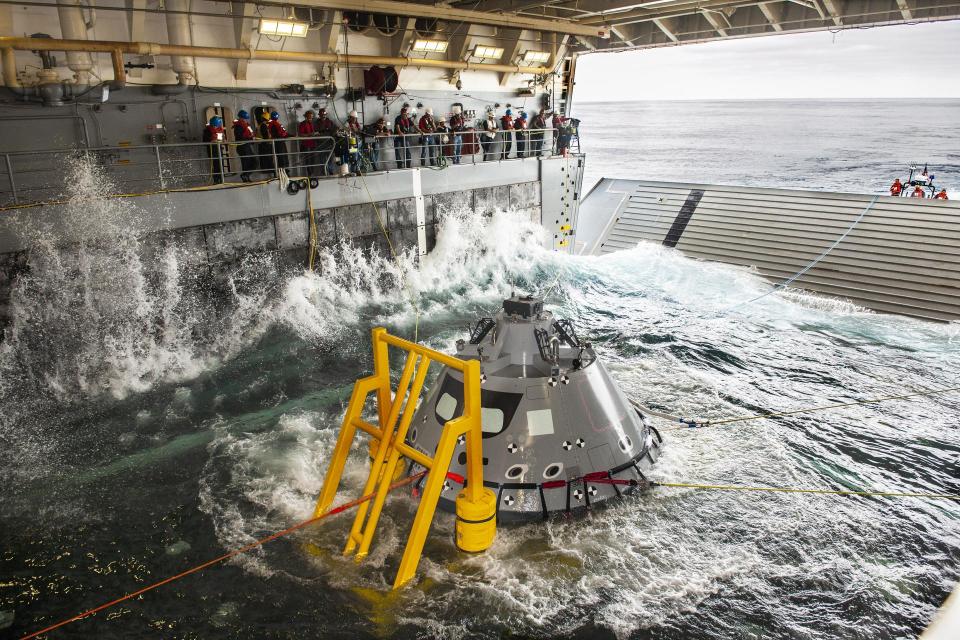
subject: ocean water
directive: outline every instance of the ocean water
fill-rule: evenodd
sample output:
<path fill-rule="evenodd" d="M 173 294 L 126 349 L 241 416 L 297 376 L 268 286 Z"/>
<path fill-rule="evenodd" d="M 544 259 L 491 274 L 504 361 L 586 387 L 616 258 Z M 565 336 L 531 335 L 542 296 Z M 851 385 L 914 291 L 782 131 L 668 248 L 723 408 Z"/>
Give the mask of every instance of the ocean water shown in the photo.
<path fill-rule="evenodd" d="M 872 313 L 841 303 L 787 291 L 727 313 L 730 306 L 768 291 L 770 285 L 742 269 L 693 261 L 672 250 L 652 245 L 600 258 L 562 256 L 540 248 L 541 229 L 504 210 L 490 218 L 448 211 L 434 251 L 418 266 L 409 255 L 395 261 L 344 246 L 323 253 L 318 274 L 279 270 L 269 259 L 250 260 L 230 272 L 226 292 L 212 292 L 189 266 L 191 255 L 181 246 L 148 251 L 135 234 L 136 201 L 85 200 L 108 187 L 95 168 L 79 164 L 71 177 L 78 199 L 64 228 L 35 228 L 31 273 L 19 281 L 12 300 L 14 321 L 0 346 L 0 634 L 18 637 L 310 517 L 353 380 L 370 370 L 369 328 L 379 325 L 449 351 L 470 320 L 493 311 L 512 288 L 540 293 L 592 341 L 628 395 L 667 411 L 711 419 L 960 385 L 958 328 Z M 340 556 L 350 517 L 331 520 L 66 627 L 49 637 L 146 638 L 728 638 L 915 638 L 960 576 L 960 503 L 944 501 L 705 491 L 658 488 L 580 518 L 502 529 L 488 552 L 467 557 L 454 549 L 452 517 L 438 514 L 414 585 L 390 599 L 380 595 L 392 581 L 415 505 L 405 493 L 390 499 L 370 556 L 361 565 Z M 960 395 L 947 394 L 701 430 L 668 432 L 656 479 L 664 481 L 926 492 L 960 494 Z M 627 155 L 619 141 L 590 152 L 602 175 L 665 174 L 702 182 L 736 181 L 736 173 L 706 152 L 698 173 L 691 150 L 678 165 Z M 768 186 L 822 183 L 834 173 L 805 162 L 803 180 L 780 167 Z M 362 444 L 348 462 L 346 485 L 356 495 L 366 474 Z M 693 111 L 681 125 L 694 130 L 710 114 Z M 860 156 L 889 155 L 880 139 Z M 408 300 L 407 287 L 422 310 L 418 322 Z M 73 239 L 69 250 L 57 248 L 59 233 Z"/>
<path fill-rule="evenodd" d="M 907 177 L 911 163 L 922 167 L 926 162 L 940 185 L 960 195 L 960 99 L 890 100 L 797 100 L 584 102 L 575 94 L 573 115 L 581 120 L 581 147 L 589 156 L 584 182 L 585 190 L 602 177 L 610 177 L 884 194 L 895 177 Z"/>

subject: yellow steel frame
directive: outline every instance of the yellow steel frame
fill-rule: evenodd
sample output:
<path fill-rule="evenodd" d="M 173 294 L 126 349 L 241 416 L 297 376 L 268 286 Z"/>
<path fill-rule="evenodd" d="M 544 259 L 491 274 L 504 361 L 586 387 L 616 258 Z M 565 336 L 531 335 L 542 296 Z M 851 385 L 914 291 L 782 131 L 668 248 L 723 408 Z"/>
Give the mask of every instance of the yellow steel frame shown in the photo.
<path fill-rule="evenodd" d="M 393 586 L 397 589 L 413 579 L 459 436 L 466 435 L 467 473 L 465 490 L 469 501 L 480 501 L 483 490 L 482 444 L 480 397 L 480 363 L 475 360 L 462 360 L 391 335 L 383 328 L 373 328 L 374 374 L 356 381 L 314 514 L 318 516 L 328 512 L 338 491 L 347 457 L 357 431 L 363 431 L 379 442 L 362 495 L 375 494 L 374 500 L 359 505 L 344 552 L 345 556 L 354 553 L 357 561 L 362 560 L 368 553 L 387 494 L 401 457 L 406 457 L 428 469 L 419 505 Z M 464 410 L 461 416 L 445 423 L 436 451 L 431 457 L 407 445 L 405 439 L 418 403 L 429 366 L 433 362 L 438 362 L 462 373 L 464 382 Z M 389 356 L 390 345 L 407 353 L 406 360 L 396 391 L 391 399 Z M 378 426 L 361 419 L 367 397 L 375 391 L 377 399 Z"/>

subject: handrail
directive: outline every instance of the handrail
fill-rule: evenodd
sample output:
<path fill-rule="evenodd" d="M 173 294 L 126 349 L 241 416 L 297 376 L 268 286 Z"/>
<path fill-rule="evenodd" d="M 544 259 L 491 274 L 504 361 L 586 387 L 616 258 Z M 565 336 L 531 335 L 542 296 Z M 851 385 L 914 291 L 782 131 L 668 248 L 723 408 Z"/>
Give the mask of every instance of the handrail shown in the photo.
<path fill-rule="evenodd" d="M 375 494 L 374 500 L 359 507 L 344 550 L 345 555 L 353 554 L 358 562 L 367 555 L 391 483 L 401 470 L 400 459 L 406 457 L 428 470 L 419 504 L 393 585 L 394 589 L 402 587 L 414 577 L 458 439 L 465 435 L 467 462 L 467 484 L 457 498 L 457 544 L 463 549 L 473 551 L 485 550 L 492 542 L 496 527 L 496 497 L 483 483 L 481 412 L 480 403 L 480 366 L 478 360 L 462 360 L 389 334 L 382 328 L 373 328 L 374 374 L 356 381 L 314 512 L 317 517 L 329 511 L 339 489 L 345 464 L 358 429 L 368 434 L 377 445 L 371 448 L 371 467 L 362 495 Z M 419 401 L 430 363 L 436 361 L 463 373 L 464 409 L 462 415 L 445 423 L 433 456 L 409 446 L 405 441 Z M 406 353 L 406 359 L 395 393 L 391 394 L 389 351 L 391 346 Z M 368 396 L 376 392 L 378 425 L 367 423 L 360 418 Z"/>

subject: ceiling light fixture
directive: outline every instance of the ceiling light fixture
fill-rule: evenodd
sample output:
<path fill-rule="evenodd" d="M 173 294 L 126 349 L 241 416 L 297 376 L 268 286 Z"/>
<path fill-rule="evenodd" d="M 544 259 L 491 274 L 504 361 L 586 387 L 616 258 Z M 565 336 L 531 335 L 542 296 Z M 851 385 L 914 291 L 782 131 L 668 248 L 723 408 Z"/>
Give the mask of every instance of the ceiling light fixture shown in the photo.
<path fill-rule="evenodd" d="M 525 63 L 545 63 L 549 61 L 551 54 L 548 52 L 532 50 L 527 50 L 522 58 Z"/>
<path fill-rule="evenodd" d="M 446 53 L 448 46 L 448 41 L 444 40 L 431 40 L 419 39 L 414 42 L 412 49 L 414 51 L 428 53 Z"/>
<path fill-rule="evenodd" d="M 483 58 L 500 59 L 504 53 L 504 49 L 500 47 L 495 47 L 483 45 L 477 45 L 474 49 L 472 56 L 478 58 Z"/>
<path fill-rule="evenodd" d="M 260 19 L 258 30 L 260 34 L 270 36 L 295 37 L 306 38 L 308 30 L 308 23 L 289 20 L 265 19 Z"/>

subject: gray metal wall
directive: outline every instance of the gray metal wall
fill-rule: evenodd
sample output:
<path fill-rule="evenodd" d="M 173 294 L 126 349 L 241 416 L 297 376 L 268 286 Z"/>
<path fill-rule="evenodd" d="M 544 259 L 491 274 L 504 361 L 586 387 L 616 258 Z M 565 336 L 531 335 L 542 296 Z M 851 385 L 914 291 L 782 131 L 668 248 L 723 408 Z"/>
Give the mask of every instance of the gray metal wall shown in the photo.
<path fill-rule="evenodd" d="M 690 257 L 752 267 L 773 282 L 785 281 L 813 261 L 848 229 L 874 198 L 869 195 L 606 179 L 600 182 L 582 202 L 577 250 L 582 253 L 603 254 L 635 247 L 642 241 L 673 246 Z M 881 196 L 842 242 L 792 286 L 848 300 L 874 310 L 942 321 L 960 319 L 960 203 Z"/>

